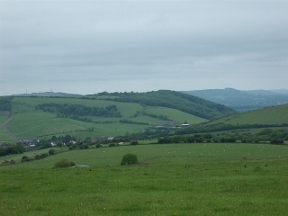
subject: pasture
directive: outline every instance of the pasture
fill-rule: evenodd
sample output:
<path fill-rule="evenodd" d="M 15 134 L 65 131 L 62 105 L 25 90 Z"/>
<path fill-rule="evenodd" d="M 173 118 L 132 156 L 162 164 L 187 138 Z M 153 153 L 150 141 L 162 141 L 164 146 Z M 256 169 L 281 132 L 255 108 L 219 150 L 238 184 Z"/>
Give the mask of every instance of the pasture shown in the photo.
<path fill-rule="evenodd" d="M 288 146 L 256 144 L 208 144 L 194 144 L 144 145 L 96 148 L 68 151 L 64 149 L 58 149 L 59 153 L 40 160 L 24 163 L 18 163 L 23 155 L 15 155 L 0 158 L 0 162 L 13 159 L 18 164 L 0 167 L 0 214 L 7 215 L 139 215 L 265 215 L 287 215 L 288 193 Z M 63 158 L 67 158 L 77 164 L 84 164 L 90 166 L 87 168 L 68 168 L 52 169 L 55 162 Z M 133 153 L 137 155 L 139 160 L 147 162 L 141 165 L 127 166 L 120 166 L 121 157 L 127 153 Z M 25 152 L 24 155 L 31 157 L 38 152 Z M 40 151 L 46 153 L 49 149 Z"/>
<path fill-rule="evenodd" d="M 242 125 L 245 124 L 272 124 L 277 125 L 286 124 L 288 121 L 288 104 L 283 104 L 285 105 L 281 105 L 272 107 L 268 107 L 261 109 L 248 112 L 232 116 L 229 116 L 208 122 L 207 125 L 220 124 Z"/>

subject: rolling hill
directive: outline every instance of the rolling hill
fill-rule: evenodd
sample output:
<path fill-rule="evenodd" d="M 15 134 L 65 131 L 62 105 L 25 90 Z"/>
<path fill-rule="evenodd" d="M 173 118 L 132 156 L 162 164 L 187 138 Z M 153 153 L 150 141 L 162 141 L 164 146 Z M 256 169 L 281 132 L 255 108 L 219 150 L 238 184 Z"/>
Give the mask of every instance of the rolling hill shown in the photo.
<path fill-rule="evenodd" d="M 194 126 L 193 125 L 189 128 L 187 128 L 180 132 L 181 133 L 205 132 L 223 131 L 227 130 L 238 129 L 265 128 L 272 127 L 288 127 L 288 104 L 283 104 L 285 105 L 280 105 L 271 107 L 267 107 L 262 109 L 257 110 L 224 117 L 206 122 L 204 122 Z"/>
<path fill-rule="evenodd" d="M 207 121 L 209 119 L 230 115 L 236 113 L 232 109 L 197 97 L 177 92 L 169 91 L 157 91 L 159 92 L 137 93 L 105 93 L 76 97 L 46 97 L 34 95 L 27 97 L 22 96 L 4 97 L 0 97 L 0 105 L 1 109 L 0 114 L 1 127 L 0 132 L 0 142 L 12 142 L 17 139 L 34 138 L 50 138 L 53 136 L 59 136 L 67 134 L 78 137 L 116 136 L 141 132 L 148 128 L 154 128 L 159 125 L 167 127 L 173 127 L 181 125 L 183 123 L 195 124 Z"/>

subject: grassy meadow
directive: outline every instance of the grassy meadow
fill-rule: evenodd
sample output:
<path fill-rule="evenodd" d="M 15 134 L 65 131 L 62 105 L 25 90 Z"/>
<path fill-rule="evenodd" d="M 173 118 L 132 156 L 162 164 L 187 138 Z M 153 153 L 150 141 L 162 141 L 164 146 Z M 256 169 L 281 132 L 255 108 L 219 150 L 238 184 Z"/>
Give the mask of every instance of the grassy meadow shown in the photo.
<path fill-rule="evenodd" d="M 14 159 L 18 164 L 0 167 L 0 215 L 115 215 L 228 215 L 287 215 L 288 193 L 288 145 L 240 144 L 208 144 L 180 144 L 158 145 L 154 144 L 146 145 L 93 148 L 69 151 L 64 148 L 58 149 L 58 154 L 50 156 L 44 159 L 20 164 L 21 157 L 25 155 L 31 157 L 40 152 L 45 154 L 49 149 L 0 158 L 0 162 Z M 146 164 L 130 166 L 120 166 L 121 157 L 127 153 L 135 153 L 140 161 L 145 161 Z M 52 169 L 55 162 L 65 158 L 77 164 L 84 164 L 90 166 L 87 168 L 66 168 Z"/>
<path fill-rule="evenodd" d="M 249 124 L 276 124 L 280 125 L 288 122 L 288 104 L 284 104 L 284 105 L 275 106 L 248 112 L 239 114 L 238 115 L 230 116 L 211 121 L 211 122 L 207 123 L 207 125 L 214 124 L 224 124 L 222 123 L 234 125 Z"/>

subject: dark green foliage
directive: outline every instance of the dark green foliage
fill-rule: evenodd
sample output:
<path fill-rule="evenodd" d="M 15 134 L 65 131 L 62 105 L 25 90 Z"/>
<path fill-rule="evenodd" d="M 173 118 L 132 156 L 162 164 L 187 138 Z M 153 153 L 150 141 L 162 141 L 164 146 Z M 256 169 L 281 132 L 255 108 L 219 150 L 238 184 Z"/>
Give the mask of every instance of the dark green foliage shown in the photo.
<path fill-rule="evenodd" d="M 58 161 L 54 164 L 54 168 L 65 168 L 75 165 L 75 164 L 67 159 L 62 159 Z"/>
<path fill-rule="evenodd" d="M 25 152 L 25 148 L 23 144 L 19 143 L 15 144 L 17 145 L 7 145 L 5 148 L 1 147 L 0 148 L 0 156 L 2 156 L 10 154 L 19 154 Z"/>
<path fill-rule="evenodd" d="M 39 160 L 42 159 L 42 155 L 35 155 L 35 160 Z"/>
<path fill-rule="evenodd" d="M 104 146 L 101 144 L 96 144 L 96 148 L 102 148 Z"/>
<path fill-rule="evenodd" d="M 225 124 L 216 124 L 200 123 L 202 124 L 193 125 L 185 128 L 179 129 L 180 130 L 176 131 L 176 134 L 183 134 L 200 133 L 215 132 L 220 131 L 224 131 L 240 129 L 249 129 L 258 128 L 277 127 L 283 127 L 288 126 L 288 124 L 280 124 L 282 125 L 274 124 L 243 124 L 239 125 Z"/>
<path fill-rule="evenodd" d="M 80 146 L 79 144 L 79 149 L 88 149 L 90 147 L 86 144 L 81 144 Z"/>
<path fill-rule="evenodd" d="M 116 143 L 111 143 L 110 142 L 109 147 L 115 147 L 120 146 Z"/>
<path fill-rule="evenodd" d="M 13 97 L 9 96 L 4 96 L 6 97 L 0 97 L 0 111 L 11 111 L 12 109 L 12 101 Z"/>
<path fill-rule="evenodd" d="M 53 155 L 56 154 L 56 150 L 55 149 L 51 149 L 48 151 L 49 155 Z"/>
<path fill-rule="evenodd" d="M 138 159 L 136 155 L 134 154 L 128 154 L 124 155 L 121 161 L 121 165 L 129 165 L 136 164 L 138 163 Z"/>
<path fill-rule="evenodd" d="M 284 144 L 284 140 L 283 139 L 279 139 L 275 138 L 277 139 L 271 139 L 270 142 L 271 144 L 275 144 L 282 145 Z"/>
<path fill-rule="evenodd" d="M 48 157 L 50 155 L 47 153 L 43 153 L 41 154 L 42 158 Z"/>
<path fill-rule="evenodd" d="M 149 125 L 149 123 L 141 122 L 134 121 L 126 119 L 123 119 L 119 120 L 120 123 L 133 124 L 145 125 Z"/>
<path fill-rule="evenodd" d="M 67 117 L 79 120 L 88 121 L 92 121 L 88 118 L 79 118 L 79 116 L 92 116 L 113 117 L 121 117 L 121 113 L 117 110 L 117 106 L 115 105 L 104 107 L 106 108 L 100 107 L 88 107 L 84 105 L 76 104 L 67 104 L 49 103 L 46 103 L 36 106 L 36 109 L 39 109 L 48 112 L 58 113 L 57 114 L 58 117 Z"/>
<path fill-rule="evenodd" d="M 167 136 L 158 139 L 158 144 L 162 144 L 179 143 L 183 142 L 188 143 L 201 143 L 205 142 L 207 143 L 211 142 L 218 143 L 234 143 L 238 142 L 245 143 L 267 143 L 269 140 L 271 144 L 285 144 L 285 140 L 288 140 L 288 129 L 278 129 L 272 130 L 268 129 L 264 129 L 258 133 L 253 133 L 247 132 L 239 133 L 239 131 L 234 131 L 218 133 L 204 134 L 198 133 L 200 134 L 189 135 L 185 135 L 187 136 L 181 135 Z"/>
<path fill-rule="evenodd" d="M 132 140 L 130 143 L 130 145 L 138 145 L 140 143 L 136 140 Z"/>
<path fill-rule="evenodd" d="M 73 144 L 69 146 L 69 150 L 75 150 L 77 147 L 77 145 L 75 144 Z"/>
<path fill-rule="evenodd" d="M 28 162 L 32 159 L 30 159 L 26 156 L 24 155 L 21 160 L 21 162 Z"/>

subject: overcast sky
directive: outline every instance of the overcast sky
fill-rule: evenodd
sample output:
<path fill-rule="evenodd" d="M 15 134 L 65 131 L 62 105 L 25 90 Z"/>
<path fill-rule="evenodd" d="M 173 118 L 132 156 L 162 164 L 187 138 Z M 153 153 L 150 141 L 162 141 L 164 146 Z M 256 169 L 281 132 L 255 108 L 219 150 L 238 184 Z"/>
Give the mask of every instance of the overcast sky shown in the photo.
<path fill-rule="evenodd" d="M 143 92 L 162 89 L 183 90 L 209 89 L 231 87 L 242 90 L 288 88 L 288 0 L 277 1 L 237 0 L 183 1 L 179 0 L 171 1 L 162 0 L 158 1 L 147 0 L 121 1 L 45 0 L 29 1 L 0 0 L 1 62 L 0 63 L 0 95 L 51 91 L 72 93 L 89 94 L 106 91 L 111 92 L 122 92 L 126 91 Z"/>

